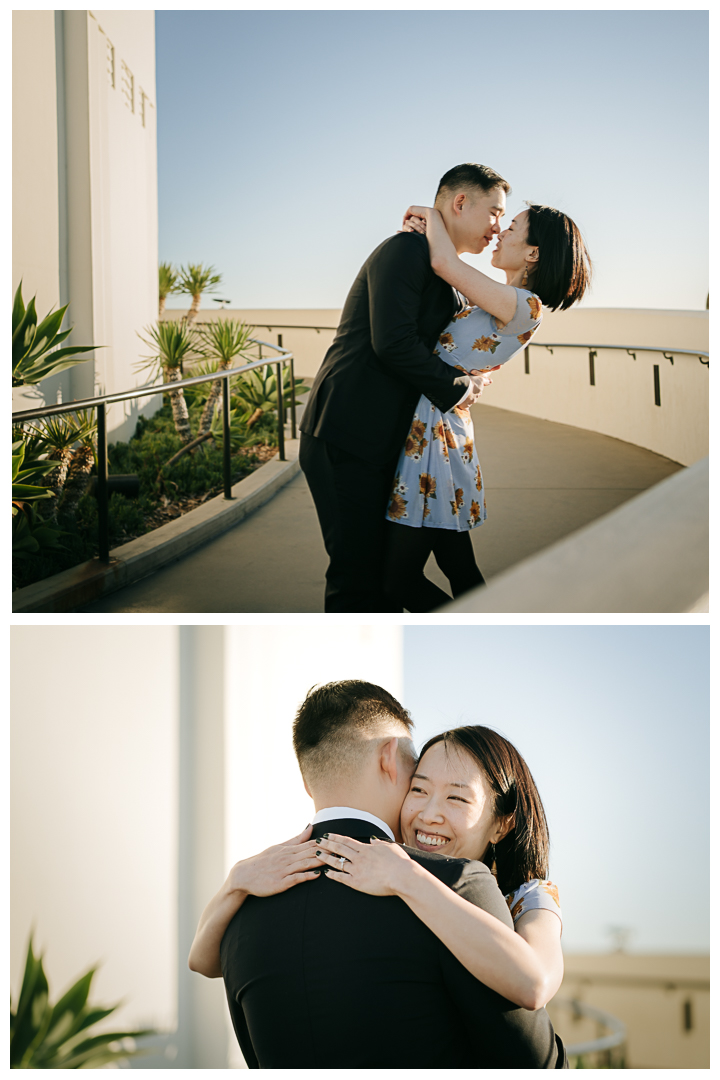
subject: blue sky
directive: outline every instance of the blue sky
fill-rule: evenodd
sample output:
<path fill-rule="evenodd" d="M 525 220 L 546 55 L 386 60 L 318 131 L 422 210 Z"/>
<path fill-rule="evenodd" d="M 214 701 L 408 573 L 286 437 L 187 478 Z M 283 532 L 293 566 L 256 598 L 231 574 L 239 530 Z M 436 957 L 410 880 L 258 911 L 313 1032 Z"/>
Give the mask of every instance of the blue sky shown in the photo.
<path fill-rule="evenodd" d="M 559 888 L 564 915 L 564 946 L 567 951 L 606 951 L 610 946 L 609 926 L 628 927 L 631 952 L 706 952 L 709 948 L 709 628 L 684 626 L 420 627 L 404 628 L 404 703 L 415 720 L 418 750 L 428 736 L 454 726 L 479 723 L 494 728 L 516 745 L 533 773 L 548 816 L 551 838 L 550 874 Z"/>
<path fill-rule="evenodd" d="M 703 309 L 708 286 L 707 251 L 707 11 L 158 11 L 156 17 L 160 233 L 161 260 L 213 262 L 224 275 L 223 293 L 235 307 L 340 307 L 360 265 L 375 246 L 396 229 L 409 202 L 432 202 L 439 177 L 451 166 L 470 159 L 491 165 L 512 183 L 508 219 L 529 199 L 562 208 L 580 225 L 595 263 L 595 284 L 584 305 Z M 489 270 L 489 254 L 471 260 Z"/>

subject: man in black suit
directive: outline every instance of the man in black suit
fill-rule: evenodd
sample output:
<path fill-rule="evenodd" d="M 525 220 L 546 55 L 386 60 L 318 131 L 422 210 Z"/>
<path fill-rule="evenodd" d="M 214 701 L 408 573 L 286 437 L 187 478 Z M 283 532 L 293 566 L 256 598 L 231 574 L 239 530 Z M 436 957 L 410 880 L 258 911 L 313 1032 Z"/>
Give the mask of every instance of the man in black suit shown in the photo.
<path fill-rule="evenodd" d="M 398 611 L 382 592 L 382 568 L 386 510 L 394 473 L 419 397 L 424 393 L 443 413 L 462 403 L 468 407 L 480 397 L 483 382 L 467 375 L 458 376 L 433 352 L 439 335 L 461 305 L 456 292 L 432 271 L 426 236 L 402 231 L 381 243 L 363 265 L 348 295 L 336 335 L 315 379 L 301 422 L 300 462 L 313 496 L 330 561 L 326 576 L 325 611 L 330 612 Z M 485 165 L 464 164 L 443 175 L 435 201 L 458 252 L 480 253 L 498 231 L 510 185 Z"/>
<path fill-rule="evenodd" d="M 398 897 L 369 896 L 321 875 L 274 896 L 248 897 L 227 928 L 221 943 L 220 958 L 233 1025 L 248 1068 L 565 1068 L 568 1059 L 544 1009 L 529 1012 L 511 1003 L 476 980 Z M 367 842 L 372 834 L 392 841 L 399 832 L 399 812 L 415 766 L 410 716 L 385 689 L 358 680 L 317 687 L 307 696 L 295 719 L 294 742 L 303 776 L 317 807 L 313 835 L 335 832 Z M 482 863 L 405 850 L 457 893 L 512 927 L 507 906 L 488 868 Z"/>

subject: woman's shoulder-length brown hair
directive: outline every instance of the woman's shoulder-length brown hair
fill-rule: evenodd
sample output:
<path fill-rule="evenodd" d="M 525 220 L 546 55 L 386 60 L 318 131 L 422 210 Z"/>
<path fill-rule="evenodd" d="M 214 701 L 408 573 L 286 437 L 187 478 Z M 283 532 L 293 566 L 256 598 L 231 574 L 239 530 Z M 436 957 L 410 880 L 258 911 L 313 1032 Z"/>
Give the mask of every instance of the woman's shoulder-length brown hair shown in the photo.
<path fill-rule="evenodd" d="M 590 284 L 592 275 L 592 264 L 582 236 L 576 224 L 565 214 L 550 207 L 528 203 L 527 244 L 539 248 L 539 260 L 529 286 L 549 310 L 565 310 L 581 299 Z"/>
<path fill-rule="evenodd" d="M 494 859 L 492 845 L 477 857 L 495 872 L 498 884 L 504 895 L 512 894 L 521 884 L 536 878 L 542 880 L 548 878 L 549 835 L 545 813 L 539 793 L 529 769 L 521 755 L 511 743 L 492 729 L 482 726 L 467 726 L 450 730 L 431 739 L 422 747 L 421 756 L 433 745 L 443 741 L 446 747 L 465 751 L 479 767 L 494 795 L 494 817 L 513 816 L 514 825 L 504 838 L 494 846 Z"/>

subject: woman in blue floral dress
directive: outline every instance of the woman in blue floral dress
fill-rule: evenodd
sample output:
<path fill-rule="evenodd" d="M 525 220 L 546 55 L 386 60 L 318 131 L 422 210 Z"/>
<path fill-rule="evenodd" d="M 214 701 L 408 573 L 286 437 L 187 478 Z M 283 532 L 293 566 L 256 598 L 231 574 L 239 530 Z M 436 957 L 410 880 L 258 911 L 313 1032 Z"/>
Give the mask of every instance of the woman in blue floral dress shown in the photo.
<path fill-rule="evenodd" d="M 468 299 L 439 338 L 435 352 L 449 365 L 477 375 L 492 372 L 522 351 L 541 323 L 543 304 L 551 310 L 567 308 L 581 298 L 590 280 L 591 263 L 579 230 L 567 216 L 546 206 L 528 205 L 499 236 L 491 264 L 506 271 L 506 285 L 494 280 L 463 262 L 456 253 L 438 210 L 413 205 L 406 213 L 404 228 L 427 233 L 433 269 Z M 385 591 L 410 612 L 429 612 L 450 601 L 450 596 L 427 579 L 422 571 L 432 551 L 442 572 L 448 577 L 454 597 L 485 582 L 474 558 L 470 532 L 486 519 L 484 487 L 469 410 L 458 407 L 443 414 L 424 395 L 420 400 L 399 462 L 386 514 L 390 527 L 385 568 Z"/>

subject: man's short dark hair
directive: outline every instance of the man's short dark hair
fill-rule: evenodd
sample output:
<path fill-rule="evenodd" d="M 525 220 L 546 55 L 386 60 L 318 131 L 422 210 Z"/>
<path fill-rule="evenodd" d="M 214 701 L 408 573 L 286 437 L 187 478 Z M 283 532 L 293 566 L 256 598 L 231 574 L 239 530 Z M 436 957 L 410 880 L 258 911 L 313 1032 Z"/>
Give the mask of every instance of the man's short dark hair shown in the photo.
<path fill-rule="evenodd" d="M 293 744 L 303 776 L 310 783 L 327 778 L 359 763 L 359 756 L 368 744 L 367 737 L 386 728 L 389 722 L 403 725 L 409 738 L 412 732 L 413 722 L 407 710 L 387 691 L 381 687 L 361 680 L 343 680 L 312 688 L 297 712 L 293 727 Z"/>
<path fill-rule="evenodd" d="M 454 167 L 444 174 L 439 183 L 436 199 L 441 195 L 455 193 L 461 190 L 475 190 L 487 194 L 498 187 L 503 189 L 508 196 L 511 192 L 511 188 L 508 182 L 494 170 L 486 166 L 472 163 L 466 163 Z"/>

